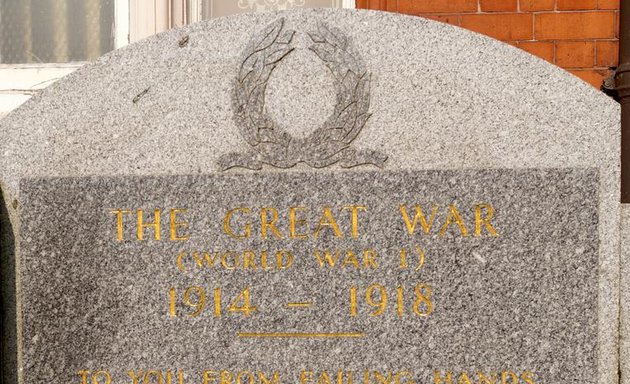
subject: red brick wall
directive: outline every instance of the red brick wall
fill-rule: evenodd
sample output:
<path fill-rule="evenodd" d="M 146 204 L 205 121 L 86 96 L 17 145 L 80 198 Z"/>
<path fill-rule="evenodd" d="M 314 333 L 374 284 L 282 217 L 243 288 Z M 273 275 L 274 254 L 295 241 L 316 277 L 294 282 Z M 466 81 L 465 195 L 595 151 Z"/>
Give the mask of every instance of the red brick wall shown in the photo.
<path fill-rule="evenodd" d="M 357 0 L 357 8 L 374 9 L 423 16 L 476 31 L 514 45 L 561 67 L 599 88 L 603 81 L 611 72 L 608 68 L 618 66 L 618 20 L 619 0 Z"/>

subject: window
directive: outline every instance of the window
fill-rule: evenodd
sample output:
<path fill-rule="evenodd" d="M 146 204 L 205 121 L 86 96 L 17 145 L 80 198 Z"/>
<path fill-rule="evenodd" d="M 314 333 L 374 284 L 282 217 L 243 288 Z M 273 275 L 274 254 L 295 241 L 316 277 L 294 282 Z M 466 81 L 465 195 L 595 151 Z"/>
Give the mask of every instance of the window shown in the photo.
<path fill-rule="evenodd" d="M 332 7 L 341 8 L 345 6 L 350 7 L 350 2 L 345 2 L 341 0 L 236 0 L 232 1 L 210 0 L 202 0 L 202 10 L 204 19 L 238 13 L 277 10 L 284 10 L 292 8 L 319 7 Z"/>
<path fill-rule="evenodd" d="M 130 32 L 130 41 L 133 42 L 156 33 L 175 27 L 202 20 L 230 15 L 238 13 L 283 10 L 294 8 L 332 7 L 337 8 L 355 8 L 355 0 L 162 0 L 156 1 L 154 7 L 147 6 L 147 2 L 153 4 L 154 0 L 130 0 L 132 25 Z"/>
<path fill-rule="evenodd" d="M 115 45 L 113 36 L 114 20 L 114 0 L 0 0 L 0 63 L 7 64 L 30 63 L 57 63 L 92 60 L 113 49 Z"/>
<path fill-rule="evenodd" d="M 206 19 L 237 13 L 312 7 L 354 8 L 356 0 L 132 0 L 0 0 L 0 117 L 21 104 L 37 92 L 84 64 L 112 50 L 171 28 Z"/>

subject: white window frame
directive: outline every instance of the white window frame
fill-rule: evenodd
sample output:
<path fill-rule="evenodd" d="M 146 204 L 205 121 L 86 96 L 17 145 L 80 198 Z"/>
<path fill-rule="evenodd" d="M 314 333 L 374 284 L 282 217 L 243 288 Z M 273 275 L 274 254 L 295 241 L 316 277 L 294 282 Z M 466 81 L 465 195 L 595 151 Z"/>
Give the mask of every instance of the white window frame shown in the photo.
<path fill-rule="evenodd" d="M 161 31 L 185 24 L 200 21 L 202 17 L 201 8 L 202 0 L 197 0 L 193 3 L 191 13 L 187 15 L 183 5 L 184 0 L 163 0 L 159 2 L 152 0 L 114 0 L 115 14 L 114 40 L 115 48 L 119 48 Z M 85 62 L 70 62 L 67 63 L 0 64 L 0 118 L 19 106 L 41 90 L 87 63 Z M 356 7 L 356 0 L 341 0 L 342 7 L 352 9 Z M 177 3 L 182 4 L 181 8 L 176 7 Z"/>

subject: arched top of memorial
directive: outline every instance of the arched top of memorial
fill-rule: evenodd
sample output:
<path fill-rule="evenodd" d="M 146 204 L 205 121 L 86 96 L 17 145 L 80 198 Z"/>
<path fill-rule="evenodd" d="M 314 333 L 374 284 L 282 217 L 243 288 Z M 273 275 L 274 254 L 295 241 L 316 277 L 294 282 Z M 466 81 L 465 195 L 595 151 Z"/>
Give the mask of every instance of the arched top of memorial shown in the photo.
<path fill-rule="evenodd" d="M 320 9 L 274 13 L 246 14 L 203 22 L 163 33 L 111 53 L 69 75 L 42 92 L 0 122 L 0 176 L 3 188 L 17 196 L 20 178 L 58 176 L 188 174 L 238 171 L 241 167 L 267 170 L 367 168 L 412 169 L 599 167 L 613 179 L 618 172 L 619 113 L 617 103 L 565 71 L 513 47 L 481 35 L 427 19 L 372 11 Z"/>

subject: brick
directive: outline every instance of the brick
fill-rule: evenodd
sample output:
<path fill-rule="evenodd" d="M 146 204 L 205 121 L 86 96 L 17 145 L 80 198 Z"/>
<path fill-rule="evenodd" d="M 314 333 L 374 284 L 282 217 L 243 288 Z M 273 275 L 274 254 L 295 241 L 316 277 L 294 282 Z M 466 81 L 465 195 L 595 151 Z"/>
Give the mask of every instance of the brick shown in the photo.
<path fill-rule="evenodd" d="M 461 27 L 490 36 L 503 41 L 518 40 L 530 40 L 533 38 L 532 21 L 532 14 L 490 14 L 462 15 Z"/>
<path fill-rule="evenodd" d="M 611 71 L 591 70 L 572 70 L 568 72 L 580 78 L 584 81 L 599 89 L 601 86 L 605 78 L 606 78 L 612 73 Z"/>
<path fill-rule="evenodd" d="M 615 37 L 617 38 L 619 37 L 620 21 L 620 12 L 615 12 Z"/>
<path fill-rule="evenodd" d="M 529 53 L 539 57 L 554 64 L 554 42 L 519 42 L 518 47 L 524 50 Z"/>
<path fill-rule="evenodd" d="M 592 68 L 595 63 L 595 43 L 592 41 L 580 41 L 576 42 L 560 41 L 556 43 L 555 64 L 564 68 Z"/>
<path fill-rule="evenodd" d="M 452 14 L 446 14 L 438 15 L 431 14 L 427 15 L 423 15 L 423 17 L 427 18 L 453 25 L 460 26 L 461 24 L 461 17 L 460 15 Z"/>
<path fill-rule="evenodd" d="M 412 14 L 429 13 L 456 13 L 477 12 L 477 0 L 447 0 L 449 1 L 441 0 L 399 0 L 398 4 L 399 10 L 402 13 Z"/>
<path fill-rule="evenodd" d="M 396 4 L 397 4 L 396 0 L 356 0 L 356 8 L 363 9 L 381 10 L 386 11 L 396 11 Z"/>
<path fill-rule="evenodd" d="M 387 8 L 387 0 L 367 0 L 367 9 L 378 10 L 386 10 Z"/>
<path fill-rule="evenodd" d="M 599 0 L 598 3 L 598 9 L 607 9 L 618 10 L 620 7 L 620 0 Z"/>
<path fill-rule="evenodd" d="M 541 11 L 545 11 L 554 10 L 555 0 L 519 0 L 519 6 L 521 11 L 524 12 Z"/>
<path fill-rule="evenodd" d="M 482 12 L 516 12 L 518 8 L 518 0 L 480 0 L 480 8 Z"/>
<path fill-rule="evenodd" d="M 598 8 L 598 0 L 557 0 L 557 10 L 594 10 Z"/>
<path fill-rule="evenodd" d="M 614 67 L 618 66 L 619 59 L 618 56 L 619 45 L 618 41 L 596 41 L 596 67 Z"/>
<path fill-rule="evenodd" d="M 588 39 L 603 39 L 614 38 L 615 34 L 615 12 L 611 11 L 597 11 L 593 12 L 575 12 L 545 13 L 535 14 L 535 36 L 536 40 Z"/>
<path fill-rule="evenodd" d="M 398 12 L 398 1 L 396 0 L 388 0 L 387 4 L 387 8 L 386 10 L 390 12 Z"/>

